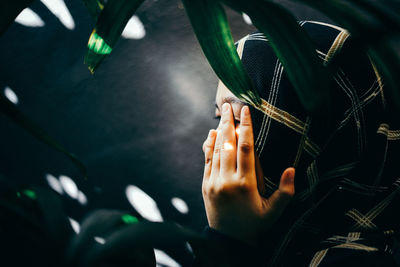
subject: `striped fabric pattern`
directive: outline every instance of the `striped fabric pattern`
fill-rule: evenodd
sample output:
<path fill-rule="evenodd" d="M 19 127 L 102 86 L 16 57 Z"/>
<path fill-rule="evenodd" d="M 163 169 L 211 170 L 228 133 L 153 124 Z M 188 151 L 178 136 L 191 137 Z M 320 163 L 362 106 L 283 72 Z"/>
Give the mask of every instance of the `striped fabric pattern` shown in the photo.
<path fill-rule="evenodd" d="M 390 256 L 395 252 L 388 248 L 390 242 L 398 233 L 400 222 L 392 213 L 399 210 L 399 195 L 400 173 L 397 167 L 400 148 L 400 123 L 389 116 L 390 99 L 384 98 L 385 85 L 373 63 L 364 52 L 354 48 L 354 41 L 346 30 L 334 25 L 312 21 L 299 22 L 316 46 L 316 52 L 324 65 L 338 64 L 338 69 L 330 84 L 326 85 L 330 92 L 331 106 L 329 111 L 318 116 L 311 116 L 303 109 L 285 73 L 284 68 L 268 44 L 268 39 L 261 33 L 257 32 L 244 37 L 236 43 L 238 53 L 249 75 L 262 98 L 262 107 L 251 106 L 251 110 L 255 137 L 255 148 L 263 168 L 265 185 L 268 197 L 278 188 L 280 176 L 284 169 L 290 166 L 296 167 L 296 176 L 295 181 L 296 193 L 295 198 L 271 231 L 265 236 L 265 263 L 269 266 L 326 266 L 345 255 L 350 258 L 358 253 L 381 253 Z"/>

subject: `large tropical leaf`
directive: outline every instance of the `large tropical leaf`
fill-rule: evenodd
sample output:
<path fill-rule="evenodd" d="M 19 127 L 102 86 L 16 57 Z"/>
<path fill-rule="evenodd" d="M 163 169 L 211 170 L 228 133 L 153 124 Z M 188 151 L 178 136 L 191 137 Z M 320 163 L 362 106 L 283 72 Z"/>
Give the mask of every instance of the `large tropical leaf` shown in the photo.
<path fill-rule="evenodd" d="M 290 80 L 295 89 L 301 103 L 308 112 L 316 114 L 322 110 L 329 107 L 329 89 L 326 85 L 329 78 L 328 73 L 317 56 L 316 50 L 312 42 L 293 16 L 285 9 L 279 5 L 268 1 L 248 0 L 223 0 L 229 5 L 238 11 L 248 13 L 254 24 L 260 31 L 264 32 L 277 56 L 281 61 Z"/>
<path fill-rule="evenodd" d="M 387 30 L 393 30 L 400 31 L 400 18 L 399 14 L 400 10 L 400 1 L 386 0 L 382 0 L 378 1 L 374 0 L 352 0 L 357 7 L 374 16 L 382 23 Z"/>
<path fill-rule="evenodd" d="M 400 77 L 398 73 L 400 69 L 400 35 L 395 38 L 377 43 L 374 44 L 369 47 L 368 52 L 376 66 L 379 72 L 382 77 L 383 81 L 385 87 L 388 100 L 390 104 L 394 104 L 395 110 L 390 110 L 394 119 L 400 124 L 399 111 L 400 113 Z"/>
<path fill-rule="evenodd" d="M 96 19 L 97 19 L 101 12 L 104 8 L 104 1 L 98 0 L 83 0 L 90 14 Z"/>
<path fill-rule="evenodd" d="M 376 64 L 377 70 L 383 77 L 383 83 L 388 85 L 385 92 L 389 95 L 391 101 L 394 105 L 396 112 L 400 112 L 400 79 L 398 78 L 399 58 L 398 43 L 393 45 L 393 42 L 389 45 L 385 43 L 391 36 L 400 34 L 400 22 L 399 24 L 400 5 L 398 1 L 390 0 L 386 0 L 384 5 L 376 1 L 368 0 L 345 1 L 343 0 L 317 1 L 309 0 L 297 0 L 317 9 L 331 18 L 349 31 L 360 46 L 360 49 L 364 49 L 370 53 L 373 60 Z"/>
<path fill-rule="evenodd" d="M 185 7 L 195 33 L 205 55 L 216 74 L 227 87 L 240 99 L 256 104 L 260 103 L 259 96 L 245 70 L 236 51 L 231 32 L 224 9 L 218 1 L 210 0 L 183 0 Z"/>
<path fill-rule="evenodd" d="M 22 10 L 29 6 L 33 1 L 34 0 L 1 0 L 0 3 L 0 36 L 2 35 L 15 19 L 19 14 Z"/>
<path fill-rule="evenodd" d="M 127 23 L 137 9 L 143 2 L 145 0 L 108 0 L 98 17 L 96 25 L 89 39 L 87 53 L 85 57 L 85 61 L 88 65 L 89 70 L 93 73 L 97 67 L 107 55 L 111 53 L 112 49 L 115 45 L 119 38 Z M 86 1 L 86 4 L 90 7 L 91 13 L 96 15 L 100 11 L 94 6 L 98 1 L 91 0 L 93 1 Z"/>
<path fill-rule="evenodd" d="M 60 144 L 37 125 L 29 118 L 24 114 L 11 102 L 5 97 L 0 95 L 0 111 L 10 118 L 14 122 L 32 134 L 36 138 L 46 144 L 58 151 L 64 154 L 76 165 L 86 179 L 87 175 L 86 168 L 78 158 L 73 154 L 69 152 Z"/>

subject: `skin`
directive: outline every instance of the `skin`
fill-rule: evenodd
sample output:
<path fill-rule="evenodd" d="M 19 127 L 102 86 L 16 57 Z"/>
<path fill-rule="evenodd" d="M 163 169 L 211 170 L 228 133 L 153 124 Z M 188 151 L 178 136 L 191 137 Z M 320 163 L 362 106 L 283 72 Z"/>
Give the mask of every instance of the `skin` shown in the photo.
<path fill-rule="evenodd" d="M 249 107 L 242 102 L 236 97 L 220 82 L 217 90 L 216 101 L 216 115 L 221 117 L 217 130 L 211 129 L 203 145 L 203 150 L 205 157 L 205 163 L 202 190 L 209 226 L 227 235 L 252 245 L 256 245 L 258 236 L 272 225 L 278 218 L 291 199 L 294 194 L 294 178 L 295 172 L 294 168 L 287 168 L 281 176 L 279 188 L 268 198 L 262 197 L 263 187 L 263 176 L 259 161 L 254 149 L 253 129 Z"/>

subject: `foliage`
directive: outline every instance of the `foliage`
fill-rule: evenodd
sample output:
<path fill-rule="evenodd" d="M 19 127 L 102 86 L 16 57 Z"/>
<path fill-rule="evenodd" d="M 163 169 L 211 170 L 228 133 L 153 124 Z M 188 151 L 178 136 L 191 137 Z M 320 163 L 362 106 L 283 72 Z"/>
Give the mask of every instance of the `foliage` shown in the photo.
<path fill-rule="evenodd" d="M 33 248 L 44 248 L 54 252 L 53 257 L 65 259 L 66 264 L 73 266 L 97 266 L 101 264 L 134 263 L 144 266 L 155 266 L 153 248 L 189 241 L 197 255 L 203 256 L 205 267 L 208 263 L 205 256 L 224 252 L 217 246 L 200 235 L 173 223 L 153 223 L 135 219 L 123 212 L 104 210 L 98 211 L 88 216 L 82 224 L 81 232 L 74 236 L 57 196 L 40 188 L 28 188 L 18 189 L 13 186 L 7 186 L 2 189 L 0 200 L 1 214 L 6 214 L 7 219 L 2 222 L 14 227 L 22 226 Z M 223 5 L 227 5 L 237 11 L 248 14 L 257 28 L 267 36 L 274 51 L 281 61 L 302 105 L 311 114 L 316 115 L 322 112 L 329 112 L 329 106 L 334 105 L 329 98 L 329 89 L 324 86 L 335 72 L 335 59 L 325 64 L 318 59 L 314 46 L 291 13 L 276 1 L 265 0 L 182 0 L 195 33 L 205 55 L 216 74 L 236 96 L 253 105 L 259 105 L 261 101 L 237 54 Z M 395 115 L 400 111 L 400 77 L 397 73 L 400 68 L 400 5 L 398 0 L 293 0 L 319 10 L 350 32 L 360 49 L 365 50 L 373 61 L 384 82 L 389 101 L 393 104 Z M 82 0 L 97 23 L 89 39 L 85 60 L 90 71 L 94 72 L 104 58 L 112 52 L 127 22 L 145 0 Z M 40 140 L 65 154 L 85 173 L 85 169 L 82 163 L 29 119 L 4 97 L 0 95 L 0 111 Z M 32 2 L 32 0 L 8 0 L 0 2 L 0 35 L 4 32 L 20 12 Z M 92 240 L 94 236 L 103 236 L 107 241 L 105 245 L 100 245 Z M 18 247 L 17 239 L 15 244 L 11 242 L 14 236 L 9 235 L 10 249 Z"/>

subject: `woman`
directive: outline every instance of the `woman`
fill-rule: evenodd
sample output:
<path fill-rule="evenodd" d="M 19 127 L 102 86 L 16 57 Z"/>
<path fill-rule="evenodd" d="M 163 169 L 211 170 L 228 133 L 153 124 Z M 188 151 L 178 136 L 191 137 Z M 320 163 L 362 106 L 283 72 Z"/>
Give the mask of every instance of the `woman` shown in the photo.
<path fill-rule="evenodd" d="M 397 238 L 399 220 L 394 212 L 398 211 L 399 199 L 400 172 L 396 167 L 399 151 L 400 132 L 398 123 L 390 117 L 390 99 L 385 99 L 384 86 L 374 65 L 364 53 L 355 49 L 347 31 L 336 26 L 315 22 L 300 22 L 315 44 L 319 56 L 327 65 L 334 60 L 340 67 L 329 87 L 332 106 L 329 113 L 311 116 L 303 109 L 280 63 L 262 34 L 254 33 L 240 40 L 237 45 L 238 53 L 249 75 L 263 100 L 263 111 L 239 101 L 221 82 L 218 87 L 216 99 L 216 114 L 221 120 L 217 130 L 211 130 L 203 146 L 205 161 L 203 184 L 203 194 L 209 226 L 206 232 L 210 237 L 225 243 L 233 252 L 233 265 L 257 258 L 254 264 L 273 266 L 334 266 L 340 265 L 373 266 L 392 266 L 396 264 Z"/>

